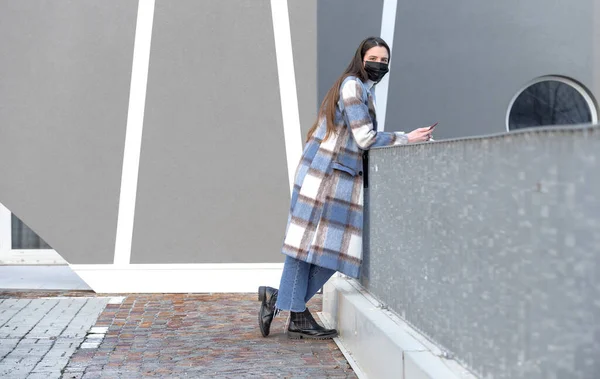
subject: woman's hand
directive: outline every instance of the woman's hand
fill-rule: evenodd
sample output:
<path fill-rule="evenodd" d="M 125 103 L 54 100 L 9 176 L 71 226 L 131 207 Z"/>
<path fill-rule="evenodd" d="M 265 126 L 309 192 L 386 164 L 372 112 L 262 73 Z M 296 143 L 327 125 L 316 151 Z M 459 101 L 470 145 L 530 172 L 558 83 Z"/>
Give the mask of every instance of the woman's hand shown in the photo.
<path fill-rule="evenodd" d="M 434 128 L 430 127 L 422 127 L 424 128 L 419 128 L 412 131 L 407 134 L 408 139 L 408 143 L 415 143 L 429 141 L 431 138 L 431 134 Z"/>

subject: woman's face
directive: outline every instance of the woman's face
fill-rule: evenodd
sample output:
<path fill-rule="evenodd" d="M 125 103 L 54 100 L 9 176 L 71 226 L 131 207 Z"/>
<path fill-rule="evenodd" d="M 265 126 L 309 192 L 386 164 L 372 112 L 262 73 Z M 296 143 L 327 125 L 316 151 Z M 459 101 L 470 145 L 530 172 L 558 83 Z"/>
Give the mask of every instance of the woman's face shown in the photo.
<path fill-rule="evenodd" d="M 389 60 L 389 56 L 386 48 L 382 46 L 376 46 L 366 51 L 364 58 L 364 61 L 368 61 L 385 63 L 387 64 Z"/>

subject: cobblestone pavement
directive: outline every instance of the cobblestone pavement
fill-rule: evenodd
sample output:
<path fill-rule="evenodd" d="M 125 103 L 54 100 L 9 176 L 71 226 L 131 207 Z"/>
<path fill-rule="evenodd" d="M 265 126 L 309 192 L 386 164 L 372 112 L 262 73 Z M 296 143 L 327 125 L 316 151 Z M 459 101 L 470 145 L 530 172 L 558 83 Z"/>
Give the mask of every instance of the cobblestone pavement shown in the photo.
<path fill-rule="evenodd" d="M 109 299 L 103 298 L 73 298 L 0 299 L 0 378 L 60 378 L 61 373 L 71 356 L 85 339 L 88 331 L 104 308 Z"/>
<path fill-rule="evenodd" d="M 357 378 L 333 341 L 317 341 L 289 340 L 284 333 L 286 315 L 277 316 L 272 326 L 270 338 L 262 338 L 257 323 L 258 302 L 255 294 L 151 294 L 137 295 L 127 295 L 122 304 L 108 304 L 95 323 L 96 328 L 107 327 L 108 331 L 97 347 L 89 349 L 80 348 L 74 353 L 63 371 L 63 378 L 140 378 L 144 377 L 179 378 Z M 308 305 L 315 314 L 321 304 L 320 294 Z M 64 293 L 60 296 L 82 296 L 76 293 L 69 294 Z M 28 294 L 11 294 L 25 299 Z M 0 298 L 7 295 L 0 292 Z"/>

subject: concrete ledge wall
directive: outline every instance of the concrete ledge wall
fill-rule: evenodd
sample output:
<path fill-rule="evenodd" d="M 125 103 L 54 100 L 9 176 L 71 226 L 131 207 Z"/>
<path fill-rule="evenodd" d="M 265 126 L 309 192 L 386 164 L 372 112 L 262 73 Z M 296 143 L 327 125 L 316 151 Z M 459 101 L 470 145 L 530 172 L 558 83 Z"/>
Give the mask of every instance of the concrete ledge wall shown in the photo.
<path fill-rule="evenodd" d="M 504 378 L 597 378 L 600 373 L 600 223 L 600 127 L 538 129 L 495 136 L 373 150 L 370 156 L 368 206 L 367 248 L 362 283 L 372 293 L 408 322 L 483 377 Z"/>
<path fill-rule="evenodd" d="M 335 340 L 359 378 L 394 379 L 475 379 L 474 375 L 443 352 L 439 347 L 429 341 L 417 331 L 390 311 L 386 309 L 353 279 L 345 278 L 340 274 L 335 276 L 324 286 L 323 310 L 319 315 L 326 326 L 337 328 L 340 335 Z"/>

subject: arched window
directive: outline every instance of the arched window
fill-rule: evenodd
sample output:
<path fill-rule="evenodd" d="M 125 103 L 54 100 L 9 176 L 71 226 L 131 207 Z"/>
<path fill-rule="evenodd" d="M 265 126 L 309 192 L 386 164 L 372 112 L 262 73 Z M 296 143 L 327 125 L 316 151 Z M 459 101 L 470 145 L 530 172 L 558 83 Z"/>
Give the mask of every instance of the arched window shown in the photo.
<path fill-rule="evenodd" d="M 508 131 L 524 128 L 540 126 L 586 124 L 598 122 L 598 115 L 595 103 L 590 94 L 585 88 L 576 82 L 567 78 L 555 76 L 545 76 L 537 79 L 530 83 L 515 96 L 509 107 L 506 122 Z"/>

